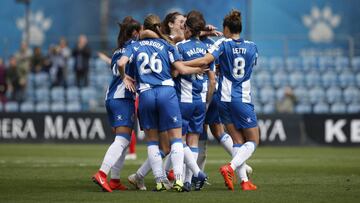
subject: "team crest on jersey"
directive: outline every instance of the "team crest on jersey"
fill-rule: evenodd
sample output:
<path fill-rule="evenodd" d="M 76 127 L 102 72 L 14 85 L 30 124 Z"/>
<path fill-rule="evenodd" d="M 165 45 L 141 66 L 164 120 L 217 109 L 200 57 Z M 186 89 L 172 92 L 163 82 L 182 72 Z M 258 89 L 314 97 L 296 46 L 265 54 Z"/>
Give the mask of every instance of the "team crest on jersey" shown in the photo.
<path fill-rule="evenodd" d="M 122 121 L 123 120 L 123 116 L 122 115 L 118 115 L 117 114 L 116 119 Z"/>
<path fill-rule="evenodd" d="M 253 120 L 249 117 L 245 120 L 249 123 L 253 122 L 251 121 Z"/>
<path fill-rule="evenodd" d="M 178 122 L 178 118 L 176 116 L 172 118 L 174 123 Z"/>

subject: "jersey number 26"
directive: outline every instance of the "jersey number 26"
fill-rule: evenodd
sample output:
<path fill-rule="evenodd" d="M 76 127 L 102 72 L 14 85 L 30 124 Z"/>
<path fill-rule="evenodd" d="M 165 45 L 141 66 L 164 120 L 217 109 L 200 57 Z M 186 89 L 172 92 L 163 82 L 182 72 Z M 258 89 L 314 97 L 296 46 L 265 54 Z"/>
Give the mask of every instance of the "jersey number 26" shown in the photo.
<path fill-rule="evenodd" d="M 145 52 L 141 52 L 137 57 L 137 61 L 142 61 L 141 65 L 140 66 L 140 73 L 141 75 L 146 74 L 148 74 L 152 72 L 159 73 L 162 71 L 162 61 L 155 57 L 159 54 L 156 52 L 154 52 L 151 56 L 151 57 L 146 53 Z M 148 67 L 150 68 L 147 68 Z"/>

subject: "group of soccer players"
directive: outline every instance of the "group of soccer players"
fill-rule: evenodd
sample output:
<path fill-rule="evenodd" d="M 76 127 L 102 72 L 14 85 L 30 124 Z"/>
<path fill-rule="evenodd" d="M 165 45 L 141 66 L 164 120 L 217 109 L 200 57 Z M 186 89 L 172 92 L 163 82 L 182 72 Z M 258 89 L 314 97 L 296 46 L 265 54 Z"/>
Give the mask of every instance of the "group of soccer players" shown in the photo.
<path fill-rule="evenodd" d="M 230 162 L 219 169 L 228 189 L 234 190 L 235 170 L 240 179 L 242 190 L 257 190 L 256 186 L 249 180 L 248 175 L 252 170 L 246 163 L 254 151 L 259 141 L 259 132 L 254 107 L 251 102 L 250 89 L 250 77 L 257 60 L 257 48 L 254 43 L 240 38 L 242 29 L 241 12 L 233 10 L 223 19 L 223 33 L 224 37 L 215 42 L 206 36 L 219 34 L 213 26 L 207 26 L 203 16 L 199 11 L 192 11 L 185 16 L 177 12 L 169 13 L 162 22 L 157 15 L 148 15 L 142 25 L 131 17 L 126 17 L 120 25 L 120 31 L 118 37 L 118 47 L 111 58 L 111 68 L 113 77 L 106 94 L 106 107 L 115 137 L 114 141 L 109 147 L 99 170 L 91 179 L 105 191 L 124 190 L 128 188 L 120 182 L 120 172 L 124 164 L 124 160 L 135 118 L 134 100 L 137 92 L 139 98 L 138 115 L 140 126 L 146 136 L 148 157 L 135 174 L 129 176 L 128 181 L 140 190 L 146 190 L 143 179 L 152 169 L 156 184 L 154 191 L 163 191 L 171 189 L 178 192 L 189 191 L 193 188 L 200 191 L 208 177 L 204 172 L 206 152 L 206 132 L 208 126 L 215 137 L 232 157 Z M 111 177 L 109 183 L 107 179 L 109 172 Z M 218 66 L 218 74 L 215 73 Z"/>

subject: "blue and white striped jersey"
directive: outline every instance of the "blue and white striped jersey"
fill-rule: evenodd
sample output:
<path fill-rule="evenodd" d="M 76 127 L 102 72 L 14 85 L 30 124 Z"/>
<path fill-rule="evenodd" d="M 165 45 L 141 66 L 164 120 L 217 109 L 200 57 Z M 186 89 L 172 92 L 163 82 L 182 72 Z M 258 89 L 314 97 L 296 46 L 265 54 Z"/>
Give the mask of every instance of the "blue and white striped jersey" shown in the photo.
<path fill-rule="evenodd" d="M 220 68 L 219 85 L 218 93 L 220 97 L 221 101 L 228 102 L 235 101 L 239 101 L 245 103 L 251 103 L 250 87 L 251 89 L 250 79 L 253 67 L 256 63 L 258 55 L 257 47 L 255 43 L 242 39 L 238 39 L 238 40 L 222 38 L 215 42 L 215 44 L 207 51 L 215 57 L 215 59 L 219 59 Z"/>
<path fill-rule="evenodd" d="M 125 52 L 126 50 L 131 48 L 135 41 L 131 40 L 128 40 L 124 45 L 124 47 L 119 49 L 114 52 L 111 61 L 111 69 L 113 77 L 110 83 L 107 91 L 105 100 L 112 99 L 117 99 L 122 98 L 133 99 L 135 98 L 135 94 L 126 89 L 124 84 L 121 78 L 118 65 L 117 66 L 117 62 Z M 134 71 L 127 64 L 125 71 L 125 73 L 131 77 L 134 77 Z"/>
<path fill-rule="evenodd" d="M 179 75 L 175 80 L 177 92 L 180 102 L 191 103 L 195 100 L 201 100 L 202 102 L 206 102 L 206 95 L 208 88 L 208 78 L 207 74 L 194 74 L 190 75 Z M 207 53 L 207 48 L 206 44 L 196 38 L 191 38 L 178 43 L 177 42 L 177 47 L 179 52 L 182 56 L 184 61 L 187 61 L 202 57 Z M 210 66 L 211 71 L 215 71 L 215 66 L 213 62 Z"/>
<path fill-rule="evenodd" d="M 124 55 L 128 56 L 130 58 L 130 62 L 132 66 L 135 70 L 135 77 L 137 84 L 137 90 L 141 92 L 150 89 L 155 86 L 174 86 L 174 82 L 171 75 L 171 64 L 177 61 L 182 59 L 175 47 L 170 44 L 162 39 L 145 39 L 134 43 L 131 49 L 128 49 Z"/>

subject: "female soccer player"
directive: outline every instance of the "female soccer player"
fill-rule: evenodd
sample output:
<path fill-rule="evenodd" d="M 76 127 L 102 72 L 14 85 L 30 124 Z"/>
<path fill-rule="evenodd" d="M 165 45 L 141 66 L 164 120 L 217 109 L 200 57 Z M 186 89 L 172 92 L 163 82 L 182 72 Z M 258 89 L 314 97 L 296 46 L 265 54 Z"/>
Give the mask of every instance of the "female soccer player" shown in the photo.
<path fill-rule="evenodd" d="M 116 189 L 123 190 L 127 190 L 126 186 L 122 185 L 120 181 L 120 170 L 122 169 L 127 148 L 130 141 L 130 137 L 134 123 L 134 97 L 135 97 L 134 93 L 126 89 L 122 79 L 116 61 L 122 56 L 125 51 L 125 47 L 131 46 L 132 40 L 138 36 L 141 26 L 138 22 L 131 17 L 125 17 L 120 27 L 120 31 L 118 37 L 118 48 L 114 53 L 111 60 L 111 69 L 113 74 L 113 78 L 106 93 L 106 109 L 110 123 L 114 130 L 116 136 L 114 141 L 110 146 L 107 151 L 99 171 L 92 177 L 93 181 L 101 187 L 104 191 L 111 192 Z M 111 178 L 109 185 L 107 181 L 107 176 L 111 169 Z M 130 75 L 134 75 L 128 67 L 125 72 Z"/>
<path fill-rule="evenodd" d="M 117 62 L 123 71 L 129 59 L 131 64 L 135 67 L 135 77 L 137 85 L 137 90 L 139 94 L 139 112 L 140 124 L 146 135 L 148 144 L 148 157 L 157 184 L 155 191 L 167 190 L 161 180 L 164 178 L 162 166 L 162 160 L 158 144 L 159 140 L 158 133 L 166 130 L 170 138 L 171 146 L 171 161 L 174 168 L 175 180 L 173 186 L 173 190 L 181 192 L 183 189 L 183 183 L 182 179 L 184 155 L 184 151 L 181 138 L 181 117 L 178 100 L 171 75 L 171 64 L 182 74 L 204 73 L 204 69 L 197 67 L 194 68 L 185 66 L 179 61 L 181 58 L 177 50 L 170 44 L 168 38 L 160 31 L 160 20 L 158 16 L 154 15 L 149 15 L 144 21 L 144 29 L 150 29 L 162 38 L 148 38 L 134 43 L 133 47 L 126 52 L 122 58 Z M 124 81 L 128 89 L 135 91 L 132 80 L 125 76 Z"/>
<path fill-rule="evenodd" d="M 195 179 L 205 175 L 200 169 L 197 164 L 199 135 L 202 133 L 206 110 L 206 103 L 210 103 L 215 86 L 215 65 L 211 63 L 212 70 L 207 73 L 209 74 L 178 75 L 175 81 L 178 97 L 180 101 L 180 107 L 183 121 L 182 128 L 182 134 L 186 136 L 185 155 L 185 162 L 187 167 L 184 186 L 187 192 L 191 190 L 191 182 L 193 171 Z M 206 24 L 202 14 L 197 11 L 191 11 L 187 16 L 185 24 L 185 32 L 184 32 L 186 40 L 177 43 L 177 47 L 184 61 L 195 59 L 204 56 L 206 53 L 207 48 L 205 44 L 200 41 L 199 37 L 202 30 L 204 30 Z M 195 190 L 200 190 L 203 184 L 201 181 L 195 181 Z"/>
<path fill-rule="evenodd" d="M 242 174 L 245 174 L 242 179 L 241 185 L 243 190 L 256 190 L 256 186 L 247 179 L 245 165 L 245 161 L 250 158 L 256 147 L 259 142 L 259 130 L 257 124 L 257 120 L 253 104 L 251 103 L 250 88 L 250 77 L 252 72 L 252 68 L 256 65 L 257 55 L 257 46 L 252 42 L 240 38 L 240 34 L 242 29 L 241 15 L 239 11 L 233 10 L 224 18 L 223 25 L 225 38 L 219 40 L 208 50 L 209 52 L 204 57 L 196 59 L 192 61 L 185 62 L 186 65 L 197 66 L 208 64 L 219 58 L 220 70 L 218 94 L 219 100 L 219 108 L 221 120 L 225 125 L 234 142 L 233 157 L 230 163 L 221 167 L 220 171 L 224 179 L 228 189 L 234 190 L 233 179 L 234 181 L 234 170 L 239 169 Z"/>

